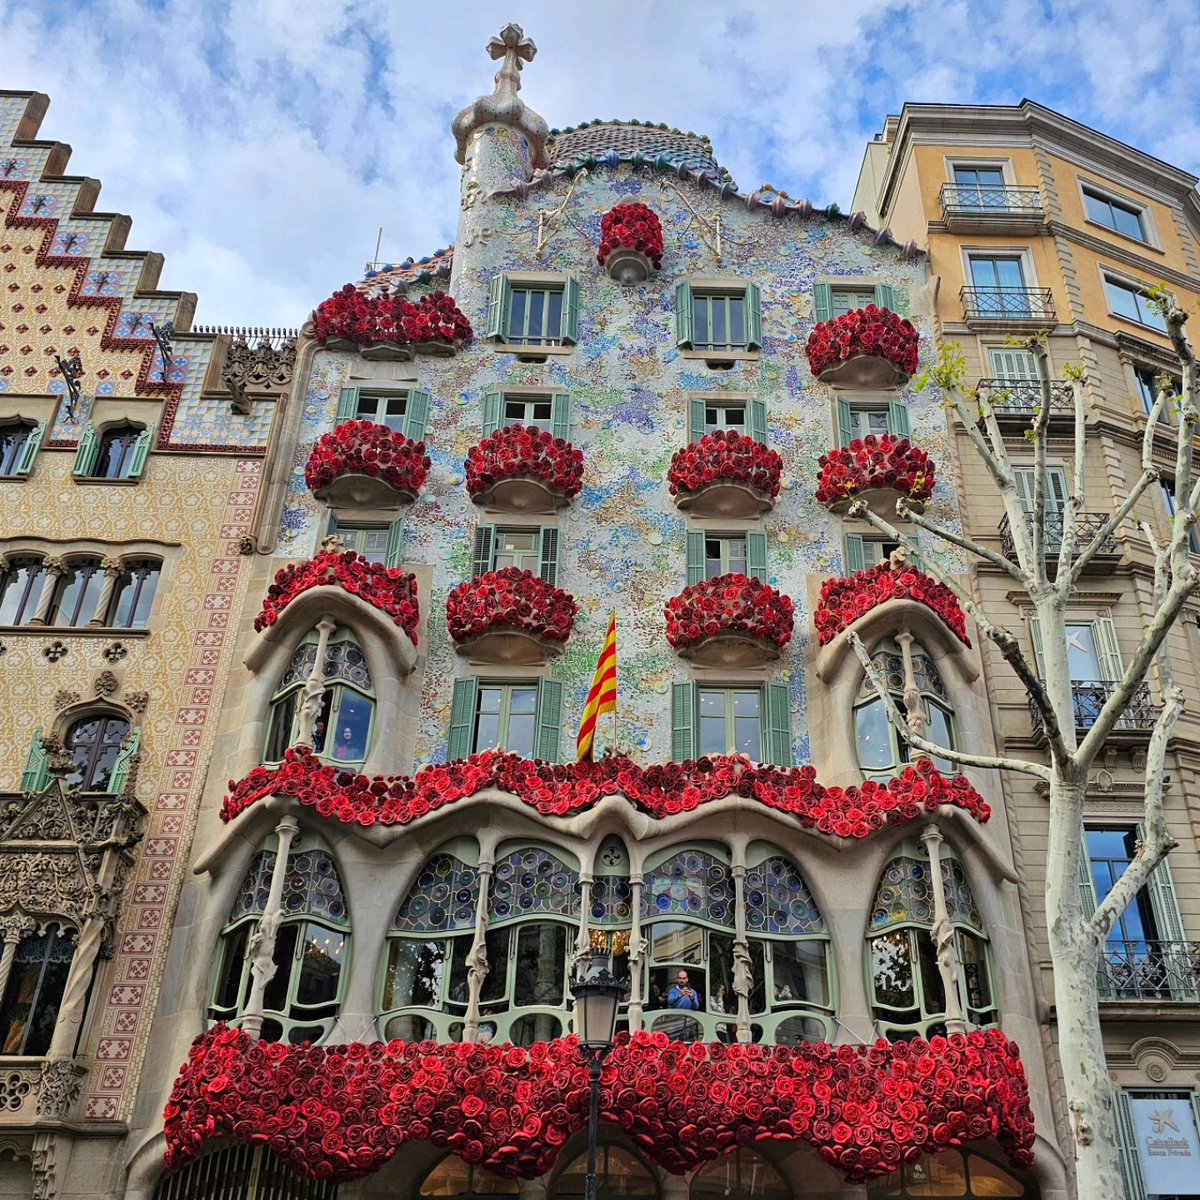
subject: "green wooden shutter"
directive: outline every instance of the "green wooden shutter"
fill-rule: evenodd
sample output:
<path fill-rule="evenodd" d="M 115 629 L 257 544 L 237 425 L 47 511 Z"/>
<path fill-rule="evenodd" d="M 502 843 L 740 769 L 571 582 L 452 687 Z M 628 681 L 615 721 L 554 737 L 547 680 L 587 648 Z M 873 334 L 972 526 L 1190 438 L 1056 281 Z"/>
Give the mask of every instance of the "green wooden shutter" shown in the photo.
<path fill-rule="evenodd" d="M 502 425 L 503 405 L 503 393 L 499 388 L 493 387 L 483 388 L 482 397 L 483 423 L 483 436 L 487 437 L 498 431 Z"/>
<path fill-rule="evenodd" d="M 574 344 L 578 342 L 579 335 L 580 307 L 580 290 L 578 282 L 572 277 L 568 277 L 564 283 L 563 294 L 563 308 L 561 341 L 565 344 Z"/>
<path fill-rule="evenodd" d="M 1114 622 L 1108 617 L 1100 617 L 1093 620 L 1092 628 L 1102 680 L 1108 682 L 1118 682 L 1124 673 Z"/>
<path fill-rule="evenodd" d="M 747 569 L 749 577 L 765 583 L 769 583 L 768 562 L 767 535 L 760 531 L 746 532 L 747 556 Z"/>
<path fill-rule="evenodd" d="M 474 752 L 475 744 L 479 681 L 473 676 L 454 681 L 450 726 L 448 740 L 448 758 L 453 761 L 465 758 Z"/>
<path fill-rule="evenodd" d="M 499 273 L 491 280 L 486 337 L 504 340 L 505 328 L 505 316 L 508 306 L 510 289 L 507 278 L 503 273 Z"/>
<path fill-rule="evenodd" d="M 130 464 L 128 479 L 140 479 L 144 473 L 150 449 L 154 439 L 156 430 L 156 423 L 150 423 L 142 431 L 136 440 Z"/>
<path fill-rule="evenodd" d="M 745 293 L 745 314 L 746 350 L 762 349 L 761 288 L 755 283 L 747 283 Z"/>
<path fill-rule="evenodd" d="M 346 422 L 357 418 L 359 408 L 361 388 L 357 387 L 345 387 L 340 390 L 335 419 L 335 425 L 340 425 Z"/>
<path fill-rule="evenodd" d="M 753 399 L 748 402 L 746 408 L 747 432 L 752 439 L 763 445 L 767 445 L 767 416 L 765 400 Z"/>
<path fill-rule="evenodd" d="M 693 760 L 697 757 L 697 687 L 693 681 L 674 684 L 672 690 L 672 760 L 677 763 Z"/>
<path fill-rule="evenodd" d="M 544 581 L 553 586 L 557 585 L 559 530 L 555 527 L 544 527 L 540 529 L 539 546 L 539 575 Z"/>
<path fill-rule="evenodd" d="M 492 571 L 494 558 L 495 527 L 490 525 L 479 525 L 476 529 L 472 554 L 472 577 L 477 578 Z"/>
<path fill-rule="evenodd" d="M 1114 1113 L 1117 1130 L 1117 1138 L 1123 1172 L 1127 1200 L 1148 1200 L 1141 1171 L 1136 1142 L 1136 1135 L 1129 1103 L 1129 1093 L 1123 1089 L 1113 1089 Z"/>
<path fill-rule="evenodd" d="M 858 534 L 846 534 L 844 538 L 845 546 L 845 571 L 847 576 L 851 575 L 866 568 L 865 543 L 863 536 Z"/>
<path fill-rule="evenodd" d="M 403 516 L 399 516 L 389 524 L 386 551 L 386 567 L 391 568 L 399 567 L 403 561 L 405 521 Z"/>
<path fill-rule="evenodd" d="M 690 398 L 688 402 L 688 443 L 698 442 L 705 434 L 707 402 L 701 398 Z"/>
<path fill-rule="evenodd" d="M 896 311 L 896 296 L 895 289 L 889 285 L 879 284 L 874 286 L 874 303 L 878 307 Z"/>
<path fill-rule="evenodd" d="M 47 426 L 47 421 L 41 421 L 31 429 L 22 448 L 21 455 L 12 474 L 22 477 L 28 476 L 31 472 Z"/>
<path fill-rule="evenodd" d="M 677 346 L 681 348 L 692 348 L 694 336 L 694 322 L 693 295 L 690 283 L 682 282 L 675 287 L 676 338 Z"/>
<path fill-rule="evenodd" d="M 38 727 L 34 733 L 18 790 L 23 793 L 33 792 L 40 793 L 47 788 L 51 780 L 46 753 L 42 743 L 43 727 Z"/>
<path fill-rule="evenodd" d="M 833 303 L 832 285 L 828 283 L 819 283 L 814 285 L 813 293 L 814 307 L 814 317 L 817 322 L 826 322 L 832 319 Z"/>
<path fill-rule="evenodd" d="M 1040 619 L 1034 615 L 1028 618 L 1031 643 L 1034 654 L 1034 667 L 1039 676 L 1044 678 L 1043 655 L 1043 645 L 1040 626 Z"/>
<path fill-rule="evenodd" d="M 906 438 L 911 437 L 911 427 L 908 409 L 903 401 L 897 400 L 889 403 L 888 408 L 888 425 L 893 435 Z"/>
<path fill-rule="evenodd" d="M 557 680 L 540 679 L 537 686 L 534 750 L 535 757 L 547 762 L 560 762 L 561 729 L 563 712 L 563 684 Z"/>
<path fill-rule="evenodd" d="M 843 448 L 848 447 L 853 439 L 853 424 L 852 409 L 848 400 L 838 396 L 836 402 L 838 430 L 838 444 Z"/>
<path fill-rule="evenodd" d="M 108 793 L 115 795 L 119 795 L 125 790 L 133 760 L 139 752 L 142 729 L 135 729 L 129 744 L 118 753 L 107 789 Z"/>
<path fill-rule="evenodd" d="M 703 582 L 706 576 L 706 570 L 705 535 L 703 531 L 688 531 L 686 535 L 687 577 L 687 585 L 691 586 Z"/>
<path fill-rule="evenodd" d="M 789 694 L 786 685 L 774 683 L 762 684 L 761 700 L 762 720 L 762 749 L 763 761 L 782 767 L 791 767 L 793 763 Z"/>
<path fill-rule="evenodd" d="M 551 397 L 551 431 L 554 437 L 569 442 L 571 430 L 571 398 L 569 392 L 554 392 Z"/>
<path fill-rule="evenodd" d="M 404 425 L 404 435 L 414 442 L 424 442 L 429 424 L 432 396 L 429 391 L 414 389 L 408 392 Z"/>
<path fill-rule="evenodd" d="M 90 477 L 94 472 L 99 452 L 99 442 L 93 425 L 90 421 L 85 424 L 80 436 L 72 473 L 76 477 Z"/>

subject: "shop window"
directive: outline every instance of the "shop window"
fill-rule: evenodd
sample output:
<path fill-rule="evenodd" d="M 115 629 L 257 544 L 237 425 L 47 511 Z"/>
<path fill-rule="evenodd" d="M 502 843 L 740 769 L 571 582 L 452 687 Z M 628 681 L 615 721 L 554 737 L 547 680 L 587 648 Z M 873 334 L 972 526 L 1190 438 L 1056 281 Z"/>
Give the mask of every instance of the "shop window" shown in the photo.
<path fill-rule="evenodd" d="M 869 1180 L 866 1187 L 868 1200 L 904 1200 L 929 1197 L 988 1198 L 1019 1198 L 1036 1196 L 1038 1192 L 1030 1190 L 1005 1168 L 980 1155 L 954 1149 L 935 1155 L 921 1156 L 888 1175 Z"/>
<path fill-rule="evenodd" d="M 693 1176 L 690 1186 L 690 1200 L 790 1200 L 792 1189 L 780 1172 L 759 1152 L 749 1147 L 739 1146 L 733 1152 L 703 1166 Z"/>
<path fill-rule="evenodd" d="M 520 1192 L 520 1181 L 514 1178 L 496 1175 L 466 1162 L 452 1154 L 441 1160 L 426 1176 L 421 1185 L 419 1194 L 422 1200 L 472 1200 L 476 1197 L 518 1196 Z"/>

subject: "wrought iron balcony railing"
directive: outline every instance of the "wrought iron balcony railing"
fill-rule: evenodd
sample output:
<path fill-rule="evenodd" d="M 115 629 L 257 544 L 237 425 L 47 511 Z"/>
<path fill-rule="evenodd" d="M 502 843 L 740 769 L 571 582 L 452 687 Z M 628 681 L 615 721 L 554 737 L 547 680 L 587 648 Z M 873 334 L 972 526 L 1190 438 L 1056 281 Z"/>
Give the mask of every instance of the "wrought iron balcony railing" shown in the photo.
<path fill-rule="evenodd" d="M 976 386 L 981 400 L 989 404 L 999 419 L 1018 418 L 1030 423 L 1042 404 L 1042 389 L 1039 380 L 991 378 L 978 380 Z M 1073 418 L 1074 404 L 1072 385 L 1067 380 L 1050 380 L 1050 421 Z"/>
<path fill-rule="evenodd" d="M 966 321 L 1005 322 L 1009 323 L 1030 322 L 1048 322 L 1053 324 L 1056 320 L 1051 289 L 1027 289 L 963 287 L 960 292 Z"/>
<path fill-rule="evenodd" d="M 1037 187 L 1021 186 L 944 184 L 940 194 L 943 218 L 949 221 L 961 215 L 994 217 L 1001 220 L 1011 216 L 1040 220 L 1043 216 L 1043 207 L 1040 193 Z"/>
<path fill-rule="evenodd" d="M 1142 941 L 1109 941 L 1105 947 L 1098 978 L 1100 999 L 1110 1001 L 1193 1001 L 1200 998 L 1200 942 Z"/>
<path fill-rule="evenodd" d="M 1095 722 L 1108 699 L 1117 689 L 1119 681 L 1072 681 L 1072 703 L 1075 728 L 1080 732 L 1088 731 Z M 1150 734 L 1158 717 L 1158 711 L 1151 702 L 1149 683 L 1143 682 L 1136 687 L 1130 700 L 1115 727 L 1116 732 Z M 1030 699 L 1031 722 L 1035 736 L 1040 735 L 1044 728 L 1041 713 Z"/>
<path fill-rule="evenodd" d="M 1057 556 L 1061 548 L 1065 516 L 1060 512 L 1048 511 L 1043 522 L 1043 547 L 1046 557 Z M 1107 519 L 1108 514 L 1086 512 L 1078 514 L 1075 526 L 1076 550 L 1088 545 Z M 1016 562 L 1015 540 L 1007 513 L 998 525 L 1002 555 Z M 1120 544 L 1111 532 L 1104 540 L 1092 562 L 1117 558 L 1121 553 Z"/>

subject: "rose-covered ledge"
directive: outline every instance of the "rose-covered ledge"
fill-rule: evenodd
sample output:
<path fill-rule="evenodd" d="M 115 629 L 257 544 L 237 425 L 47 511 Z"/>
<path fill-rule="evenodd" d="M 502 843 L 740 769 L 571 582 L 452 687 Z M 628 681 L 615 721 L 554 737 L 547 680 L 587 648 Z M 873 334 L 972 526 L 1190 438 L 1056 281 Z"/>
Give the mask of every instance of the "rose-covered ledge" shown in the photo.
<path fill-rule="evenodd" d="M 966 617 L 954 593 L 947 587 L 922 572 L 903 564 L 894 567 L 887 561 L 844 578 L 829 579 L 823 584 L 814 618 L 820 645 L 826 645 L 865 614 L 891 601 L 912 600 L 923 605 L 935 614 L 960 642 L 969 647 L 971 643 L 966 631 Z"/>
<path fill-rule="evenodd" d="M 293 1171 L 310 1178 L 346 1181 L 372 1174 L 408 1142 L 429 1142 L 495 1174 L 533 1179 L 551 1169 L 563 1145 L 588 1122 L 588 1066 L 574 1036 L 530 1046 L 386 1042 L 317 1046 L 252 1041 L 245 1032 L 218 1025 L 195 1039 L 164 1110 L 167 1166 L 178 1170 L 219 1139 L 262 1144 Z M 922 1040 L 834 1046 L 823 1043 L 771 1047 L 751 1044 L 673 1043 L 662 1033 L 620 1034 L 601 1074 L 600 1116 L 620 1128 L 650 1160 L 680 1175 L 743 1145 L 765 1140 L 807 1144 L 850 1182 L 885 1175 L 918 1156 L 989 1139 L 996 1142 L 1017 1169 L 1032 1165 L 1035 1131 L 1026 1078 L 1018 1047 L 994 1029 Z"/>
<path fill-rule="evenodd" d="M 847 388 L 872 389 L 899 387 L 907 383 L 917 370 L 919 334 L 913 325 L 890 310 L 872 304 L 816 325 L 806 343 L 806 353 L 812 373 L 821 381 Z"/>
<path fill-rule="evenodd" d="M 534 426 L 513 425 L 499 430 L 485 438 L 470 450 L 465 464 L 466 486 L 472 501 L 484 507 L 519 513 L 551 513 L 569 504 L 581 489 L 584 459 L 582 451 L 575 449 L 568 442 Z"/>
<path fill-rule="evenodd" d="M 414 442 L 382 425 L 366 420 L 349 420 L 321 436 L 314 445 L 305 469 L 306 484 L 318 499 L 334 506 L 363 506 L 389 508 L 412 502 L 420 491 L 431 465 L 423 442 Z"/>
<path fill-rule="evenodd" d="M 779 658 L 792 635 L 794 608 L 791 599 L 763 582 L 738 574 L 730 574 L 692 584 L 668 602 L 665 609 L 668 642 L 680 655 L 701 665 L 737 669 L 764 665 Z"/>
<path fill-rule="evenodd" d="M 470 323 L 451 297 L 441 292 L 430 292 L 414 303 L 399 295 L 370 296 L 351 284 L 346 285 L 318 306 L 313 317 L 314 339 L 329 349 L 359 350 L 365 359 L 406 361 L 416 354 L 451 354 L 472 340 L 473 332 Z"/>
<path fill-rule="evenodd" d="M 833 512 L 843 512 L 860 497 L 881 515 L 895 516 L 895 501 L 903 497 L 919 510 L 932 495 L 936 481 L 935 464 L 928 454 L 904 438 L 889 434 L 872 434 L 845 447 L 830 451 L 819 459 L 820 474 L 816 495 L 817 500 Z"/>
<path fill-rule="evenodd" d="M 622 286 L 632 286 L 646 280 L 652 271 L 662 269 L 663 239 L 661 223 L 656 213 L 643 203 L 618 204 L 601 219 L 601 242 L 597 259 L 602 269 Z"/>
<path fill-rule="evenodd" d="M 573 596 L 526 570 L 512 566 L 467 581 L 452 589 L 447 600 L 447 627 L 458 652 L 479 663 L 536 665 L 562 653 L 573 629 L 578 607 Z"/>
<path fill-rule="evenodd" d="M 755 440 L 733 431 L 717 430 L 676 452 L 672 459 L 668 473 L 669 490 L 679 508 L 700 517 L 753 518 L 771 510 L 779 493 L 782 461 L 777 453 Z"/>
<path fill-rule="evenodd" d="M 801 827 L 842 839 L 864 839 L 885 826 L 905 824 L 948 807 L 961 810 L 982 824 L 990 818 L 991 808 L 964 776 L 943 777 L 930 759 L 923 758 L 886 783 L 872 780 L 846 788 L 819 784 L 813 767 L 785 768 L 754 764 L 733 755 L 643 767 L 627 759 L 614 757 L 592 762 L 553 764 L 491 750 L 458 762 L 423 767 L 415 776 L 371 777 L 326 764 L 306 749 L 290 749 L 279 766 L 255 768 L 244 780 L 231 781 L 221 809 L 221 820 L 231 822 L 260 800 L 272 796 L 291 797 L 320 816 L 360 827 L 407 825 L 441 809 L 484 792 L 507 793 L 544 816 L 568 816 L 591 808 L 607 796 L 623 797 L 634 809 L 661 820 L 731 797 L 742 797 L 794 818 Z"/>

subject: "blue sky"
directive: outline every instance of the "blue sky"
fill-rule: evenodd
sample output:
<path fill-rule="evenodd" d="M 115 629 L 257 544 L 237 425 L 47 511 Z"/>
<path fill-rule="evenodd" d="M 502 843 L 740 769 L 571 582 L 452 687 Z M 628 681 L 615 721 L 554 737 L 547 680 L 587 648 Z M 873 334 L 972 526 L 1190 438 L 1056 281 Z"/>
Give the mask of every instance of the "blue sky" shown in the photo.
<path fill-rule="evenodd" d="M 453 241 L 458 175 L 448 124 L 455 111 L 490 88 L 494 66 L 483 47 L 505 20 L 519 21 L 538 44 L 538 57 L 525 71 L 523 97 L 555 127 L 601 116 L 653 120 L 710 134 L 718 157 L 744 189 L 767 182 L 820 204 L 849 206 L 864 144 L 905 101 L 1013 104 L 1026 96 L 1200 175 L 1200 104 L 1191 66 L 1200 60 L 1200 11 L 1195 0 L 932 0 L 921 4 L 879 0 L 722 0 L 607 0 L 464 0 L 439 3 L 252 0 L 0 0 L 1 88 L 45 91 L 52 101 L 41 135 L 72 143 L 71 172 L 99 177 L 105 186 L 97 208 L 126 212 L 135 219 L 129 246 L 166 254 L 162 285 L 199 293 L 198 322 L 298 325 L 318 301 L 361 272 L 382 225 L 384 259 L 426 254 Z"/>

